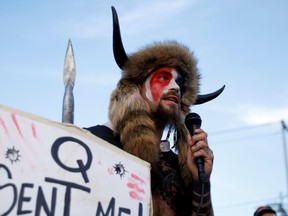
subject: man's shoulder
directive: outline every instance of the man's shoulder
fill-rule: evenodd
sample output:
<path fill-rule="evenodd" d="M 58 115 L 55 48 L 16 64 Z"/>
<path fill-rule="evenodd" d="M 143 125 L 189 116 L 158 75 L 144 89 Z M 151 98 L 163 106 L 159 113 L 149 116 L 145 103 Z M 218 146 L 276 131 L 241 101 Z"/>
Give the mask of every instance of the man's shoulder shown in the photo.
<path fill-rule="evenodd" d="M 104 125 L 94 125 L 96 126 L 85 127 L 83 128 L 89 131 L 94 135 L 122 149 L 122 144 L 121 146 L 119 135 L 117 134 L 112 130 L 108 127 Z"/>
<path fill-rule="evenodd" d="M 94 125 L 96 126 L 85 127 L 83 128 L 89 131 L 93 134 L 97 136 L 98 134 L 105 133 L 110 133 L 110 131 L 111 129 L 103 125 Z"/>

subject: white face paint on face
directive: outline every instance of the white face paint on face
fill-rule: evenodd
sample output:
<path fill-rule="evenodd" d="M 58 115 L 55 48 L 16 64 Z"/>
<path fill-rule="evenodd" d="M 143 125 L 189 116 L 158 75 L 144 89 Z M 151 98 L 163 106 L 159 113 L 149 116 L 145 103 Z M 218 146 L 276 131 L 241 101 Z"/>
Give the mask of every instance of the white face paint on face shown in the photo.
<path fill-rule="evenodd" d="M 151 102 L 156 101 L 158 101 L 161 96 L 163 93 L 167 93 L 171 90 L 176 90 L 180 95 L 180 89 L 179 85 L 182 81 L 182 79 L 178 72 L 173 68 L 171 67 L 163 67 L 156 70 L 149 76 L 145 82 L 146 92 L 146 96 Z"/>

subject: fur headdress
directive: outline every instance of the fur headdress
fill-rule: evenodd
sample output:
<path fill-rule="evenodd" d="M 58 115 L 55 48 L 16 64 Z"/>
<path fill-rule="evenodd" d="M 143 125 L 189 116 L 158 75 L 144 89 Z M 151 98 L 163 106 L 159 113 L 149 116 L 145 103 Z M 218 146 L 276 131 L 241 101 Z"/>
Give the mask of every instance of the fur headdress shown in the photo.
<path fill-rule="evenodd" d="M 112 6 L 113 20 L 113 49 L 116 62 L 122 70 L 122 76 L 111 96 L 109 110 L 109 118 L 120 138 L 124 150 L 138 157 L 151 163 L 152 167 L 158 162 L 160 150 L 159 145 L 159 141 L 156 136 L 156 126 L 151 117 L 151 113 L 147 103 L 140 94 L 139 86 L 143 84 L 152 71 L 161 67 L 174 67 L 182 77 L 183 81 L 183 85 L 181 89 L 181 99 L 180 104 L 181 108 L 180 115 L 182 127 L 177 128 L 178 140 L 176 145 L 179 155 L 179 163 L 182 176 L 186 183 L 191 181 L 191 177 L 186 166 L 186 136 L 188 132 L 184 125 L 185 116 L 189 113 L 189 107 L 193 104 L 197 104 L 204 103 L 215 98 L 223 91 L 224 87 L 215 92 L 208 95 L 198 95 L 198 89 L 200 76 L 196 67 L 197 61 L 192 52 L 185 46 L 175 41 L 170 41 L 155 43 L 146 47 L 135 53 L 127 56 L 123 46 L 120 31 L 116 10 Z"/>

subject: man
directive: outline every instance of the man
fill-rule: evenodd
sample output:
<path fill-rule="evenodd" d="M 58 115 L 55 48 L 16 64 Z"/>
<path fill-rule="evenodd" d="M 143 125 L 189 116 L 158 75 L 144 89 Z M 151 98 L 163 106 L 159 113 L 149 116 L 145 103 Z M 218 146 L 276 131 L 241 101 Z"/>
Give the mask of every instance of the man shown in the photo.
<path fill-rule="evenodd" d="M 274 210 L 269 206 L 262 206 L 258 208 L 257 209 L 254 214 L 254 216 L 276 216 L 276 211 Z"/>
<path fill-rule="evenodd" d="M 197 128 L 194 137 L 190 135 L 184 123 L 185 116 L 189 113 L 189 106 L 206 102 L 218 96 L 225 87 L 209 95 L 198 95 L 199 74 L 196 67 L 196 60 L 188 48 L 174 41 L 153 44 L 129 56 L 126 55 L 121 38 L 117 14 L 112 6 L 113 18 L 113 42 L 114 56 L 117 64 L 122 70 L 122 76 L 111 96 L 109 110 L 109 121 L 103 125 L 99 125 L 87 128 L 92 133 L 131 154 L 151 163 L 151 181 L 153 204 L 153 216 L 209 215 L 213 215 L 213 211 L 210 193 L 210 178 L 214 158 L 213 153 L 208 144 L 206 131 Z M 198 175 L 198 169 L 194 158 L 204 157 L 205 182 L 200 182 Z M 176 155 L 170 148 L 168 138 L 174 129 Z M 161 140 L 166 128 L 168 130 L 166 140 Z"/>

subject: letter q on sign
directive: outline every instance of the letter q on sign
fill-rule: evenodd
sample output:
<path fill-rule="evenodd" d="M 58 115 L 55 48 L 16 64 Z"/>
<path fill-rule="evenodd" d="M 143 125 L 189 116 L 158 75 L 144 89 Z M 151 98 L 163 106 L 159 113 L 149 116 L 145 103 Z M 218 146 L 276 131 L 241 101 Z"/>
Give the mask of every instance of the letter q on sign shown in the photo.
<path fill-rule="evenodd" d="M 51 150 L 51 154 L 56 163 L 62 168 L 70 172 L 80 172 L 85 182 L 86 183 L 90 182 L 89 181 L 87 174 L 87 169 L 88 171 L 91 165 L 93 156 L 89 148 L 85 143 L 78 139 L 71 137 L 66 136 L 68 137 L 61 137 L 55 140 L 55 141 L 52 146 Z M 84 164 L 82 159 L 77 159 L 77 157 L 82 157 L 84 152 L 79 150 L 79 144 L 82 149 L 83 147 L 86 157 L 86 163 Z M 74 161 L 70 158 L 75 158 L 77 165 L 77 166 L 72 167 L 72 164 L 64 164 L 69 162 L 66 161 Z M 65 163 L 61 162 L 64 161 Z M 77 149 L 77 151 L 74 150 Z"/>

